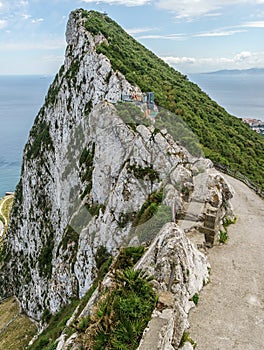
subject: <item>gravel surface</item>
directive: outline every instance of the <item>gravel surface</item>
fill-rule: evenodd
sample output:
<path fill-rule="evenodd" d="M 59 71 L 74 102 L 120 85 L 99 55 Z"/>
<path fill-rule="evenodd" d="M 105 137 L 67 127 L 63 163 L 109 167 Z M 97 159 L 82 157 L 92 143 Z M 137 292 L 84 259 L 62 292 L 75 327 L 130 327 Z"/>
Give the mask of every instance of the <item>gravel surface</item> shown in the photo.
<path fill-rule="evenodd" d="M 198 306 L 190 312 L 189 320 L 190 324 L 189 334 L 197 343 L 196 350 L 264 350 L 264 201 L 259 197 L 244 184 L 228 176 L 224 175 L 227 180 L 233 187 L 236 193 L 232 201 L 235 214 L 238 218 L 236 224 L 228 227 L 229 240 L 226 245 L 216 246 L 209 250 L 209 260 L 212 268 L 211 273 L 211 281 L 201 292 Z"/>

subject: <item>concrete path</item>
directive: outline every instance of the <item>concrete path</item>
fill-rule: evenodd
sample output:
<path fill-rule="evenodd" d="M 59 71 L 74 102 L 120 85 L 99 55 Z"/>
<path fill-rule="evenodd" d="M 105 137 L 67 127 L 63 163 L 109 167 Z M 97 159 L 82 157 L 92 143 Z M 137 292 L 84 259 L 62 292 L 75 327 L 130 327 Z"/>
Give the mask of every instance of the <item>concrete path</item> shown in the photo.
<path fill-rule="evenodd" d="M 233 187 L 236 193 L 232 201 L 235 213 L 238 217 L 237 224 L 229 226 L 228 231 L 230 238 L 227 245 L 214 247 L 209 252 L 209 260 L 212 268 L 211 275 L 211 281 L 201 292 L 198 306 L 190 312 L 189 320 L 190 324 L 190 335 L 197 343 L 196 350 L 264 350 L 264 201 L 259 197 L 244 184 L 228 176 L 224 175 L 227 180 Z"/>

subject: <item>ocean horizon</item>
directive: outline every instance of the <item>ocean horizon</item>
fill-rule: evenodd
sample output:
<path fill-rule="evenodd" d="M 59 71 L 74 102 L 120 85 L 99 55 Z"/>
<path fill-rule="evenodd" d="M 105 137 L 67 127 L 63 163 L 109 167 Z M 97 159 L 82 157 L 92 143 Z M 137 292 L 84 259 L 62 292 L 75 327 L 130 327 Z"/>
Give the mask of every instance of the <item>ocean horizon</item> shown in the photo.
<path fill-rule="evenodd" d="M 0 137 L 1 141 L 0 158 L 0 198 L 8 191 L 14 191 L 19 180 L 22 161 L 23 150 L 35 118 L 44 102 L 48 89 L 54 78 L 53 76 L 34 75 L 20 76 L 0 76 Z M 256 118 L 264 121 L 264 74 L 256 75 L 243 74 L 239 75 L 203 74 L 192 74 L 188 76 L 189 79 L 200 86 L 210 97 L 222 106 L 231 114 L 241 118 Z"/>

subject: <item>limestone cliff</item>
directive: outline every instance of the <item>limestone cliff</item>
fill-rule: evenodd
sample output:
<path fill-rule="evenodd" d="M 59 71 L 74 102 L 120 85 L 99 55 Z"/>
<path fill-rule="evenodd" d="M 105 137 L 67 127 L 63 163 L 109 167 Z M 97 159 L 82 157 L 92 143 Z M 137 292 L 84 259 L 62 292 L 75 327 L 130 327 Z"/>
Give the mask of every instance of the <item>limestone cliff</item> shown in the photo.
<path fill-rule="evenodd" d="M 231 196 L 231 190 L 220 175 L 208 173 L 213 163 L 200 157 L 194 157 L 164 129 L 156 128 L 153 118 L 144 117 L 144 104 L 120 102 L 122 95 L 141 94 L 139 88 L 130 84 L 119 71 L 114 71 L 107 57 L 95 50 L 105 39 L 102 34 L 93 34 L 85 28 L 85 20 L 81 10 L 71 13 L 67 27 L 67 48 L 64 63 L 49 90 L 45 102 L 36 119 L 24 151 L 21 179 L 17 188 L 10 226 L 4 242 L 4 264 L 1 271 L 0 297 L 12 294 L 17 295 L 26 314 L 39 321 L 47 310 L 54 314 L 73 297 L 82 297 L 91 285 L 97 273 L 95 258 L 98 248 L 102 246 L 114 255 L 121 245 L 150 244 L 150 248 L 140 263 L 142 269 L 155 276 L 158 291 L 171 293 L 171 302 L 177 299 L 178 308 L 169 306 L 177 325 L 176 314 L 187 314 L 191 297 L 200 289 L 207 278 L 207 262 L 205 256 L 196 249 L 179 226 L 188 219 L 187 231 L 203 222 L 205 209 L 209 204 L 217 209 L 220 221 L 229 209 L 228 201 Z M 171 328 L 170 332 L 181 332 L 186 326 L 186 317 L 182 324 Z"/>

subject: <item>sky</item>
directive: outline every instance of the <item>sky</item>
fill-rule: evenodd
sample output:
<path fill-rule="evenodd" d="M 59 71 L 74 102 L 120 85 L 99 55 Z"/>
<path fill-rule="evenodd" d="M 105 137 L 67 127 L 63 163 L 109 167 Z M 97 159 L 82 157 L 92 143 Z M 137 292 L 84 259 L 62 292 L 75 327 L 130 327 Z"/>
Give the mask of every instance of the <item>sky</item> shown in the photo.
<path fill-rule="evenodd" d="M 117 22 L 135 38 L 175 68 L 184 74 L 205 72 L 226 69 L 246 69 L 254 67 L 264 68 L 264 0 L 115 0 L 99 0 L 95 2 L 90 0 L 0 0 L 0 75 L 29 74 L 54 75 L 63 63 L 65 48 L 65 33 L 68 16 L 71 11 L 78 8 L 98 10 L 107 12 L 109 16 Z"/>

